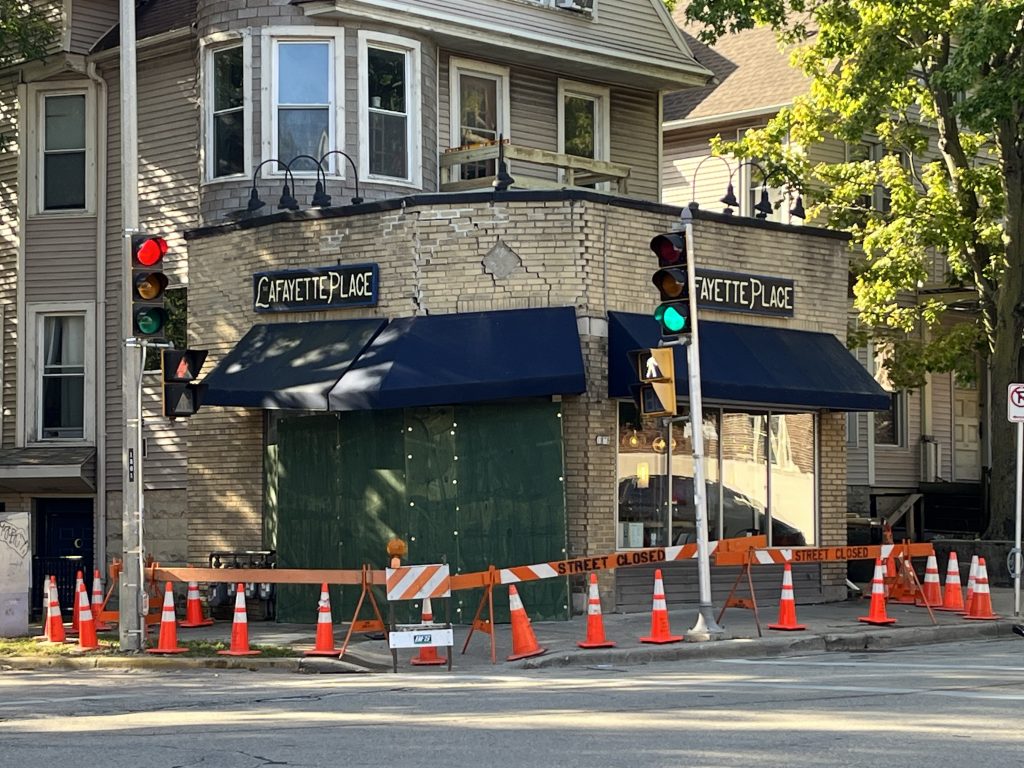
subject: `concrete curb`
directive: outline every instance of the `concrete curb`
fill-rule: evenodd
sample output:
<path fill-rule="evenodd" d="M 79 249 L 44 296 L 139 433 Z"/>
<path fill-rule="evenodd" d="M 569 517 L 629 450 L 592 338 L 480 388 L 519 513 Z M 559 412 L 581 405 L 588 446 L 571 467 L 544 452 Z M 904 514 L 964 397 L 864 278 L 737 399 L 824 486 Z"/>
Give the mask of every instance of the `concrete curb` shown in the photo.
<path fill-rule="evenodd" d="M 143 655 L 82 656 L 38 656 L 6 657 L 0 660 L 0 670 L 31 670 L 47 669 L 60 670 L 127 669 L 171 671 L 208 669 L 215 670 L 242 670 L 258 672 L 273 672 L 319 674 L 362 674 L 383 671 L 375 665 L 365 665 L 330 658 L 304 657 L 276 657 L 270 658 L 248 657 L 158 657 Z"/>
<path fill-rule="evenodd" d="M 524 669 L 536 669 L 567 666 L 588 666 L 614 664 L 639 664 L 668 661 L 699 659 L 761 658 L 821 652 L 851 652 L 943 643 L 1010 635 L 1013 621 L 994 621 L 960 626 L 934 626 L 879 630 L 875 632 L 814 634 L 794 633 L 783 636 L 768 636 L 757 639 L 732 639 L 702 643 L 686 643 L 636 648 L 613 648 L 590 653 L 582 650 L 559 651 L 513 663 L 512 666 Z"/>

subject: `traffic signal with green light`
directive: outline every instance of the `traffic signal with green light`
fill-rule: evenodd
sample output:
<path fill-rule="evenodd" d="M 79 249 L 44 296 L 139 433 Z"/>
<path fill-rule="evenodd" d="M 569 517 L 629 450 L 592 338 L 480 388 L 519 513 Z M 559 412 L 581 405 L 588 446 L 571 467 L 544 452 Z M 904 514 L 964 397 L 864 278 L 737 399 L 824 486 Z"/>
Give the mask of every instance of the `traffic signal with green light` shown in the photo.
<path fill-rule="evenodd" d="M 163 237 L 147 234 L 135 234 L 131 239 L 132 289 L 132 325 L 133 333 L 136 337 L 163 338 L 168 317 L 164 304 L 164 293 L 168 284 L 168 279 L 163 271 L 163 262 L 168 250 L 167 242 Z"/>
<path fill-rule="evenodd" d="M 662 339 L 666 341 L 675 341 L 682 335 L 690 334 L 692 327 L 688 290 L 687 259 L 687 246 L 684 232 L 672 232 L 659 235 L 652 239 L 650 246 L 658 258 L 659 268 L 652 277 L 652 283 L 658 288 L 661 302 L 654 312 L 654 318 L 659 324 Z"/>
<path fill-rule="evenodd" d="M 195 382 L 208 354 L 208 350 L 185 350 L 163 349 L 161 353 L 161 360 L 163 396 L 163 414 L 169 418 L 186 417 L 195 414 L 201 405 L 203 392 L 207 389 L 205 384 Z"/>

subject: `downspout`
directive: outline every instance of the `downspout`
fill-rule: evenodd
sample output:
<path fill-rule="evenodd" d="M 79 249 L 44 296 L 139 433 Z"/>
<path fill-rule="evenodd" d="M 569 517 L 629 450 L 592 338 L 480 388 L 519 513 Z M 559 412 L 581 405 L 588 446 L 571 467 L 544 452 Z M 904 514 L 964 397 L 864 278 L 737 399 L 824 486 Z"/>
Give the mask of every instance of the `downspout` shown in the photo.
<path fill-rule="evenodd" d="M 98 74 L 95 62 L 88 62 L 86 71 L 89 78 L 97 88 L 96 108 L 97 112 L 96 127 L 97 134 L 96 151 L 96 213 L 97 239 L 95 335 L 95 391 L 96 395 L 95 412 L 96 472 L 96 556 L 94 562 L 100 564 L 101 573 L 105 572 L 107 531 L 106 476 L 106 436 L 107 394 L 105 365 L 107 346 L 105 333 L 107 304 L 105 297 L 107 282 L 106 235 L 107 207 L 107 94 L 106 83 Z"/>

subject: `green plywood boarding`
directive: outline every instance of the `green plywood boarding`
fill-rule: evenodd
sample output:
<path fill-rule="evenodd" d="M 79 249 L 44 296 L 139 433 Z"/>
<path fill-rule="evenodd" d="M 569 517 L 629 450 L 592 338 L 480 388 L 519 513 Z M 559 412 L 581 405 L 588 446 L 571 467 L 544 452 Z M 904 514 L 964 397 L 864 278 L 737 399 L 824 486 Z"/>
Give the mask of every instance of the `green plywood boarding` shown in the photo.
<path fill-rule="evenodd" d="M 266 451 L 268 512 L 277 515 L 268 528 L 275 527 L 279 567 L 357 568 L 364 562 L 378 569 L 386 565 L 386 542 L 395 535 L 409 543 L 409 563 L 449 562 L 454 573 L 562 559 L 566 538 L 560 413 L 558 403 L 531 402 L 491 406 L 457 406 L 321 415 L 286 416 L 278 420 L 275 442 Z M 521 593 L 531 618 L 566 618 L 568 614 L 568 583 L 563 578 L 524 585 Z M 279 621 L 314 622 L 317 587 L 281 587 L 277 613 Z M 349 621 L 359 595 L 358 588 L 332 588 L 331 598 L 335 621 Z M 452 620 L 469 622 L 480 596 L 474 592 L 459 592 L 452 601 Z M 503 589 L 495 594 L 496 618 L 507 621 L 507 599 Z M 398 620 L 418 619 L 419 604 L 407 603 Z M 435 606 L 435 615 L 443 617 L 443 603 Z M 377 593 L 383 609 L 383 592 Z"/>

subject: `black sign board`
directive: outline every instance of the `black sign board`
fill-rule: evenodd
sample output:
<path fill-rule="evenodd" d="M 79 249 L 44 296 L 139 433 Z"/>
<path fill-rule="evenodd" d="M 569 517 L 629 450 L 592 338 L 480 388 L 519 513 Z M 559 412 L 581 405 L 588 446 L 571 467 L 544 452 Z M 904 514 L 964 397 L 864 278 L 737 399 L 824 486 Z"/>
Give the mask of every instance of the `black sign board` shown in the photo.
<path fill-rule="evenodd" d="M 378 265 L 374 263 L 345 265 L 307 269 L 257 273 L 253 275 L 253 291 L 254 311 L 258 313 L 336 309 L 376 305 L 378 300 Z"/>
<path fill-rule="evenodd" d="M 789 317 L 794 315 L 794 281 L 782 278 L 696 269 L 696 295 L 698 307 L 726 311 Z"/>

